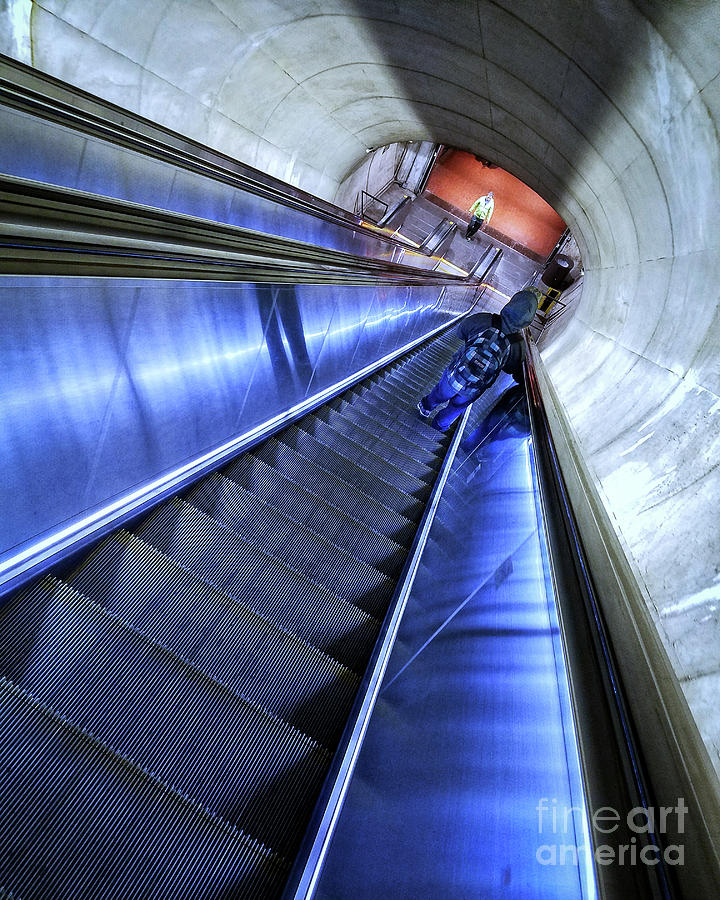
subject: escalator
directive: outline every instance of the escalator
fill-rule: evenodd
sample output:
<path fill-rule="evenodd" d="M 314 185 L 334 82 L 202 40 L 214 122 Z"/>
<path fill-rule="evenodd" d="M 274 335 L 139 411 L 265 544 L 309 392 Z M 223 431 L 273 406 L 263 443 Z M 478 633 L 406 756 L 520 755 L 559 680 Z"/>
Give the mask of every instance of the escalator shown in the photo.
<path fill-rule="evenodd" d="M 413 410 L 419 393 L 439 375 L 452 353 L 452 342 L 442 336 L 342 394 L 165 503 L 136 525 L 112 534 L 67 572 L 47 575 L 9 600 L 0 613 L 3 734 L 2 815 L 8 837 L 0 850 L 0 888 L 19 898 L 158 897 L 279 897 L 338 744 L 449 440 L 420 421 Z"/>
<path fill-rule="evenodd" d="M 497 257 L 482 256 L 468 279 L 430 271 L 436 263 L 364 228 L 340 211 L 149 122 L 0 58 L 0 111 L 6 140 L 0 150 L 5 224 L 5 433 L 7 534 L 0 569 L 8 586 L 91 540 L 102 541 L 16 593 L 0 609 L 1 775 L 0 899 L 310 897 L 332 900 L 401 896 L 593 897 L 640 897 L 708 897 L 716 868 L 705 848 L 682 873 L 624 868 L 538 869 L 536 802 L 564 796 L 569 810 L 634 809 L 690 795 L 681 751 L 668 777 L 667 710 L 648 702 L 653 731 L 635 730 L 561 472 L 536 375 L 529 367 L 531 438 L 502 444 L 502 453 L 453 454 L 458 440 L 434 433 L 414 412 L 416 399 L 439 375 L 455 347 L 447 336 L 426 340 L 472 310 Z M 315 826 L 351 745 L 353 756 L 324 836 Z M 708 832 L 697 805 L 689 819 L 688 856 Z M 575 843 L 597 841 L 580 814 L 567 831 Z M 514 264 L 495 288 L 512 293 L 526 277 Z M 308 413 L 308 409 L 395 356 L 390 365 Z M 561 773 L 553 785 L 529 776 L 552 768 Z M 370 678 L 378 691 L 357 716 Z M 435 882 L 416 887 L 429 859 Z M 250 447 L 219 470 L 220 455 Z M 27 148 L 54 147 L 39 163 Z M 186 483 L 206 463 L 202 481 Z M 428 800 L 428 770 L 437 777 Z"/>

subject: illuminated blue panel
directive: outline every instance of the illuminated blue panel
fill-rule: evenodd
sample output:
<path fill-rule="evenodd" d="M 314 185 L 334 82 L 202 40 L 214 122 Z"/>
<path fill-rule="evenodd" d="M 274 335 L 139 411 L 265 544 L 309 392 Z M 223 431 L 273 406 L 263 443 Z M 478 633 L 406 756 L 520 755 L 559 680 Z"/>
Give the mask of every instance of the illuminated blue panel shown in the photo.
<path fill-rule="evenodd" d="M 0 541 L 0 568 L 13 547 L 26 544 L 88 510 L 94 510 L 270 420 L 449 320 L 453 316 L 444 306 L 436 307 L 440 288 L 312 285 L 266 285 L 110 279 L 7 277 L 0 282 L 0 358 L 3 370 L 0 409 L 0 449 L 4 467 L 0 499 L 4 511 Z M 466 306 L 474 292 L 461 290 Z"/>
<path fill-rule="evenodd" d="M 467 431 L 486 422 L 474 451 L 460 451 L 445 489 L 382 688 L 316 894 L 322 900 L 375 900 L 380 897 L 504 900 L 595 898 L 596 894 L 591 868 L 574 861 L 586 859 L 587 828 L 565 672 L 537 511 L 526 406 L 507 403 L 493 414 L 492 407 L 513 384 L 506 379 L 476 405 Z"/>

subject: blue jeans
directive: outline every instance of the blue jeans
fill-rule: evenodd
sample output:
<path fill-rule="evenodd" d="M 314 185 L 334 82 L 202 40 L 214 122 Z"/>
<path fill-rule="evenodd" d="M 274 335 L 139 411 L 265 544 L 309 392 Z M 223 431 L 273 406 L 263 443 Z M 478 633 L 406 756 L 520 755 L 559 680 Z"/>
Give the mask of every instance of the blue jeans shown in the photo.
<path fill-rule="evenodd" d="M 476 398 L 476 393 L 457 391 L 449 382 L 446 368 L 438 383 L 427 396 L 422 399 L 423 404 L 428 410 L 432 410 L 441 404 L 447 402 L 447 406 L 436 415 L 433 421 L 433 426 L 445 432 L 450 426 Z"/>

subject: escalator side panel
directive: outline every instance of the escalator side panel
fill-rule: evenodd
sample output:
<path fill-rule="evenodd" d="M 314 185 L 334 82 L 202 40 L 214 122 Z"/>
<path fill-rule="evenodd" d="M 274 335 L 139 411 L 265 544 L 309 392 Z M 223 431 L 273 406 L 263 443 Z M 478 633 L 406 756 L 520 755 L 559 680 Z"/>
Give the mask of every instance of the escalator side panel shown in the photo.
<path fill-rule="evenodd" d="M 234 835 L 235 844 L 222 850 L 240 866 L 231 885 L 221 877 L 207 888 L 207 897 L 275 898 L 301 839 L 352 706 L 447 441 L 413 416 L 413 390 L 383 390 L 383 379 L 373 379 L 361 393 L 372 400 L 372 415 L 343 415 L 362 400 L 354 391 L 199 482 L 184 496 L 166 501 L 140 523 L 110 535 L 60 580 L 49 576 L 15 597 L 0 612 L 0 670 L 8 680 L 0 684 L 0 715 L 8 715 L 9 728 L 24 728 L 46 748 L 68 746 L 73 771 L 80 771 L 99 747 L 109 758 L 95 781 L 111 782 L 118 767 L 129 766 L 133 773 L 151 773 L 152 790 L 187 799 L 186 826 L 197 817 Z M 83 841 L 82 821 L 97 821 L 73 803 L 72 776 L 57 772 L 63 817 L 42 820 L 53 846 L 46 859 L 58 862 L 65 844 L 83 842 L 88 860 L 70 889 L 64 875 L 35 878 L 21 857 L 5 882 L 27 899 L 92 900 L 103 877 L 82 874 L 102 867 L 109 848 Z M 132 896 L 149 896 L 151 873 L 165 870 L 149 857 L 117 877 L 139 883 Z M 37 828 L 32 806 L 12 809 L 18 828 Z M 386 441 L 401 419 L 414 423 L 408 438 Z M 31 761 L 15 778 L 30 795 L 34 777 Z M 130 804 L 125 795 L 97 806 L 104 830 L 114 802 Z M 417 372 L 417 357 L 391 368 L 397 380 L 406 364 Z M 43 733 L 44 715 L 60 733 L 49 738 Z M 194 867 L 192 844 L 185 844 L 188 868 Z M 152 815 L 146 811 L 145 830 L 155 831 Z M 219 871 L 209 856 L 206 872 Z"/>

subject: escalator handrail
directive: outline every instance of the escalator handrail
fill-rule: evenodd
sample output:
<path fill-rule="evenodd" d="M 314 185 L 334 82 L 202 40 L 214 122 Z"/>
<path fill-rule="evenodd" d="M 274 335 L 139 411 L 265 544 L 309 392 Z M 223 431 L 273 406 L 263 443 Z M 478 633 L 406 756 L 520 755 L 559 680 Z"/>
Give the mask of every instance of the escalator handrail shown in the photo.
<path fill-rule="evenodd" d="M 96 137 L 108 142 L 196 173 L 352 231 L 361 231 L 369 238 L 404 251 L 408 249 L 408 243 L 373 226 L 357 215 L 250 166 L 179 133 L 12 58 L 0 53 L 0 104 Z"/>
<path fill-rule="evenodd" d="M 94 274 L 128 278 L 144 272 L 146 277 L 197 277 L 308 282 L 310 273 L 324 282 L 341 283 L 352 277 L 380 277 L 409 284 L 466 284 L 467 278 L 449 273 L 437 273 L 411 265 L 348 253 L 215 221 L 86 192 L 7 175 L 0 175 L 0 243 L 5 249 L 0 266 L 0 274 Z"/>
<path fill-rule="evenodd" d="M 435 250 L 457 225 L 450 218 L 445 217 L 441 221 L 424 239 L 418 249 L 423 253 L 432 254 Z M 434 238 L 435 240 L 431 248 L 430 245 Z"/>
<path fill-rule="evenodd" d="M 224 183 L 347 229 L 359 231 L 383 243 L 405 248 L 405 243 L 368 225 L 361 217 L 252 167 L 188 137 L 14 59 L 0 54 L 0 103 L 137 152 Z"/>
<path fill-rule="evenodd" d="M 503 255 L 504 250 L 491 244 L 487 248 L 485 252 L 471 269 L 468 276 L 469 279 L 476 280 L 481 283 L 485 281 L 489 276 L 493 269 L 499 262 Z M 479 275 L 477 273 L 491 254 L 492 258 Z"/>

